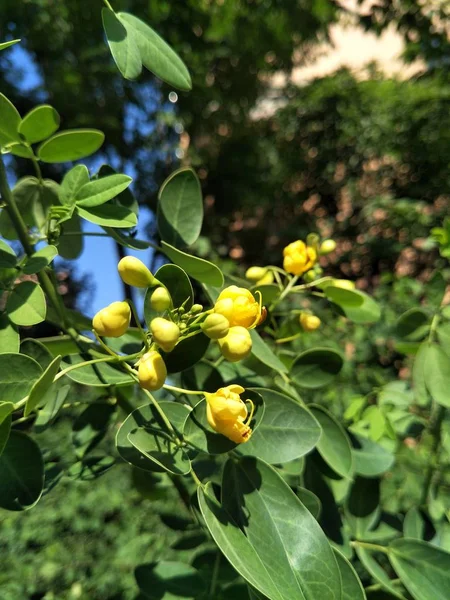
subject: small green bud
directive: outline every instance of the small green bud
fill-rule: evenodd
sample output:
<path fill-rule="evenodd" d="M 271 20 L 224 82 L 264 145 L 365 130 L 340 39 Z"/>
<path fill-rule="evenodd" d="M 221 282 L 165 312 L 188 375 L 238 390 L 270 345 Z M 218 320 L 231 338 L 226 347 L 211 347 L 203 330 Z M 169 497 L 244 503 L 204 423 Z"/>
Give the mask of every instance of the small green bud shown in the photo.
<path fill-rule="evenodd" d="M 324 255 L 330 254 L 330 253 L 334 252 L 337 246 L 336 242 L 332 239 L 326 239 L 321 243 L 319 251 L 319 254 Z"/>
<path fill-rule="evenodd" d="M 191 314 L 197 314 L 203 311 L 203 306 L 200 304 L 194 304 L 191 309 Z"/>
<path fill-rule="evenodd" d="M 205 335 L 211 339 L 220 339 L 226 336 L 228 333 L 230 326 L 228 319 L 219 313 L 212 313 L 206 317 L 205 321 L 202 323 L 201 327 Z"/>
<path fill-rule="evenodd" d="M 171 307 L 172 303 L 171 297 L 169 293 L 166 288 L 162 287 L 157 287 L 151 296 L 150 302 L 152 309 L 158 312 L 163 312 Z"/>
<path fill-rule="evenodd" d="M 267 272 L 267 268 L 263 267 L 255 266 L 253 266 L 246 270 L 245 276 L 248 280 L 257 282 L 265 276 Z"/>

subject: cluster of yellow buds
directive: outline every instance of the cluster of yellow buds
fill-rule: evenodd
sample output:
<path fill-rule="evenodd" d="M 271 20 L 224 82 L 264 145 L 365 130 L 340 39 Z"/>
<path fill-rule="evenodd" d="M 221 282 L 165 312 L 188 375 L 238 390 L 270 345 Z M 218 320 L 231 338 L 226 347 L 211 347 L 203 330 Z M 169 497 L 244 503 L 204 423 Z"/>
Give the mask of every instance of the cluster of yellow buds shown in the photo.
<path fill-rule="evenodd" d="M 236 362 L 245 358 L 250 354 L 252 347 L 252 342 L 249 330 L 259 325 L 263 313 L 261 303 L 257 301 L 251 292 L 247 289 L 233 285 L 224 289 L 220 294 L 214 306 L 213 311 L 202 323 L 202 330 L 210 339 L 217 340 L 222 354 L 229 362 Z"/>
<path fill-rule="evenodd" d="M 249 425 L 253 415 L 253 403 L 251 403 L 252 407 L 250 414 L 245 403 L 240 396 L 245 390 L 240 385 L 231 385 L 226 387 L 221 388 L 214 393 L 205 393 L 205 397 L 207 402 L 207 419 L 210 426 L 217 432 L 223 435 L 237 444 L 246 442 L 251 438 L 252 430 Z"/>

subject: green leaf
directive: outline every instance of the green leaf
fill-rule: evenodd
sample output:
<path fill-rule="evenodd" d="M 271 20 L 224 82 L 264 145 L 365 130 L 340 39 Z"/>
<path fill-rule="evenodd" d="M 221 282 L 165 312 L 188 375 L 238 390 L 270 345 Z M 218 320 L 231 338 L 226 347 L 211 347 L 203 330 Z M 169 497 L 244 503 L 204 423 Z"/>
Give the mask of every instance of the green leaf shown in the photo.
<path fill-rule="evenodd" d="M 46 139 L 51 136 L 54 132 L 58 130 L 60 123 L 60 117 L 57 111 L 50 105 L 40 105 L 31 110 L 22 120 L 19 126 L 19 133 L 26 139 L 28 143 L 33 144 Z"/>
<path fill-rule="evenodd" d="M 446 407 L 450 407 L 450 358 L 438 344 L 429 344 L 427 349 L 424 368 L 425 376 L 425 384 L 433 400 L 442 406 Z"/>
<path fill-rule="evenodd" d="M 131 236 L 127 236 L 119 230 L 116 230 L 108 227 L 104 227 L 105 232 L 116 241 L 123 246 L 135 250 L 144 250 L 149 248 L 150 244 L 144 241 L 135 239 Z"/>
<path fill-rule="evenodd" d="M 168 472 L 177 475 L 185 475 L 189 473 L 191 469 L 191 463 L 184 449 L 179 446 L 167 436 L 167 428 L 152 428 L 151 429 L 139 428 L 132 431 L 128 434 L 128 439 L 133 446 L 143 455 L 154 462 Z"/>
<path fill-rule="evenodd" d="M 380 510 L 379 504 L 380 500 L 380 485 L 378 479 L 371 478 L 371 479 L 358 476 L 353 482 L 346 505 L 346 511 L 347 519 L 352 529 L 353 536 L 359 540 L 364 540 L 368 531 L 373 528 L 379 518 Z"/>
<path fill-rule="evenodd" d="M 18 352 L 20 343 L 20 337 L 16 326 L 11 323 L 5 313 L 0 314 L 0 347 L 2 351 L 7 352 Z"/>
<path fill-rule="evenodd" d="M 103 26 L 111 53 L 116 64 L 123 77 L 130 80 L 136 79 L 140 74 L 142 70 L 142 63 L 139 50 L 133 29 L 126 24 L 121 22 L 113 11 L 107 8 L 102 8 L 102 16 Z"/>
<path fill-rule="evenodd" d="M 264 364 L 282 373 L 287 373 L 288 371 L 287 367 L 285 366 L 261 337 L 257 331 L 254 328 L 250 333 L 252 340 L 252 354 Z"/>
<path fill-rule="evenodd" d="M 82 253 L 84 245 L 84 239 L 82 233 L 81 219 L 78 214 L 75 213 L 71 218 L 63 223 L 61 229 L 62 233 L 58 242 L 58 250 L 60 255 L 64 258 L 69 260 L 78 258 L 78 256 Z M 78 234 L 76 235 L 64 235 L 66 234 Z"/>
<path fill-rule="evenodd" d="M 78 383 L 91 386 L 107 387 L 111 385 L 129 385 L 135 381 L 129 374 L 114 368 L 112 365 L 104 363 L 97 363 L 75 369 L 67 373 L 67 377 Z M 84 362 L 85 359 L 78 355 L 71 355 L 64 358 L 60 366 L 64 369 L 69 366 Z"/>
<path fill-rule="evenodd" d="M 34 383 L 25 406 L 24 415 L 26 418 L 40 403 L 52 384 L 55 376 L 58 372 L 61 360 L 61 356 L 57 356 L 51 363 L 43 373 L 41 377 Z"/>
<path fill-rule="evenodd" d="M 267 284 L 263 285 L 256 285 L 250 289 L 250 290 L 254 296 L 256 291 L 258 291 L 261 293 L 262 303 L 263 306 L 269 306 L 276 300 L 277 300 L 281 293 L 278 285 L 274 284 Z"/>
<path fill-rule="evenodd" d="M 213 455 L 226 453 L 237 448 L 246 445 L 244 444 L 238 445 L 223 435 L 216 432 L 208 423 L 206 413 L 206 399 L 201 399 L 190 413 L 184 427 L 184 439 L 190 444 L 199 450 L 207 453 Z M 264 414 L 264 407 L 263 400 L 260 394 L 251 389 L 246 389 L 241 397 L 244 401 L 248 398 L 254 403 L 255 411 L 250 425 L 255 434 Z"/>
<path fill-rule="evenodd" d="M 319 498 L 312 492 L 306 488 L 298 487 L 296 490 L 297 495 L 302 503 L 306 507 L 316 520 L 318 520 L 321 512 L 321 503 Z"/>
<path fill-rule="evenodd" d="M 93 129 L 79 129 L 75 130 L 67 130 L 54 135 L 39 146 L 37 153 L 40 160 L 49 163 L 62 163 L 77 160 L 91 155 L 97 151 L 102 145 L 104 141 L 104 135 L 101 131 Z"/>
<path fill-rule="evenodd" d="M 291 375 L 296 384 L 305 388 L 314 389 L 322 387 L 331 383 L 340 371 L 343 365 L 343 358 L 340 353 L 335 350 L 328 348 L 314 348 L 301 353 L 295 360 L 291 369 Z"/>
<path fill-rule="evenodd" d="M 14 251 L 5 241 L 0 239 L 0 268 L 12 268 L 16 266 L 17 261 L 17 257 Z"/>
<path fill-rule="evenodd" d="M 426 542 L 405 538 L 395 540 L 389 544 L 389 558 L 393 567 L 400 578 L 403 584 L 415 600 L 447 600 L 450 587 L 450 554 Z"/>
<path fill-rule="evenodd" d="M 377 322 L 380 319 L 381 311 L 380 307 L 376 301 L 365 293 L 355 290 L 351 290 L 352 293 L 357 295 L 362 299 L 362 303 L 357 306 L 347 304 L 341 306 L 341 308 L 347 318 L 356 323 L 362 324 L 373 323 Z"/>
<path fill-rule="evenodd" d="M 317 448 L 320 454 L 327 464 L 339 475 L 346 478 L 352 477 L 353 469 L 353 459 L 350 441 L 344 429 L 333 415 L 332 415 L 322 407 L 317 405 L 309 405 L 308 407 L 313 415 L 317 420 L 322 430 L 322 434 L 317 444 Z"/>
<path fill-rule="evenodd" d="M 348 307 L 358 307 L 362 305 L 364 301 L 363 297 L 358 291 L 334 286 L 332 284 L 326 286 L 324 290 L 326 297 L 343 308 Z"/>
<path fill-rule="evenodd" d="M 136 581 L 141 592 L 150 600 L 193 600 L 199 597 L 204 592 L 205 584 L 198 571 L 191 566 L 178 562 L 163 561 L 158 563 L 148 564 L 138 566 L 135 570 Z"/>
<path fill-rule="evenodd" d="M 9 41 L 0 43 L 0 51 L 4 50 L 13 45 L 20 42 L 22 40 L 20 39 L 17 39 Z"/>
<path fill-rule="evenodd" d="M 248 457 L 235 461 L 229 460 L 225 466 L 222 485 L 222 507 L 206 492 L 199 490 L 199 503 L 205 521 L 214 539 L 234 568 L 253 586 L 272 600 L 304 600 L 308 599 L 335 600 L 341 599 L 341 585 L 338 566 L 324 534 L 317 522 L 279 475 L 269 466 L 262 461 Z"/>
<path fill-rule="evenodd" d="M 72 205 L 74 202 L 78 191 L 86 184 L 90 182 L 89 172 L 86 166 L 81 164 L 75 166 L 66 173 L 61 184 L 59 194 L 59 199 L 63 205 Z"/>
<path fill-rule="evenodd" d="M 176 265 L 170 264 L 165 264 L 155 274 L 155 278 L 165 285 L 171 296 L 174 308 L 178 308 L 183 305 L 187 311 L 193 306 L 194 292 L 190 281 L 185 271 Z M 148 325 L 157 314 L 151 307 L 151 297 L 156 288 L 149 288 L 146 293 L 144 304 L 144 315 L 145 321 Z"/>
<path fill-rule="evenodd" d="M 36 361 L 27 356 L 17 353 L 0 353 L 0 401 L 9 402 L 17 402 L 27 396 L 34 383 L 42 375 L 42 369 Z"/>
<path fill-rule="evenodd" d="M 0 507 L 12 511 L 19 511 L 29 509 L 37 503 L 42 493 L 44 484 L 44 465 L 41 453 L 37 444 L 24 433 L 12 430 L 10 436 L 0 460 Z"/>
<path fill-rule="evenodd" d="M 16 286 L 8 296 L 6 306 L 6 311 L 10 319 L 14 324 L 22 326 L 29 326 L 37 324 L 45 320 L 46 314 L 46 302 L 44 293 L 39 285 L 31 281 L 25 281 Z"/>
<path fill-rule="evenodd" d="M 53 260 L 58 254 L 58 249 L 52 245 L 48 245 L 35 252 L 32 256 L 27 259 L 22 270 L 26 274 L 33 274 L 38 272 L 50 265 Z"/>
<path fill-rule="evenodd" d="M 114 198 L 128 187 L 132 181 L 131 177 L 121 174 L 116 174 L 97 179 L 85 184 L 76 192 L 75 201 L 78 206 L 90 208 L 101 205 Z"/>
<path fill-rule="evenodd" d="M 403 523 L 403 527 L 404 537 L 407 538 L 422 540 L 424 535 L 425 529 L 425 523 L 420 511 L 417 507 L 412 507 L 407 512 Z"/>
<path fill-rule="evenodd" d="M 30 159 L 34 157 L 34 152 L 29 146 L 24 143 L 14 143 L 9 146 L 8 149 L 13 155 L 21 157 Z"/>
<path fill-rule="evenodd" d="M 205 284 L 217 287 L 222 287 L 224 282 L 224 278 L 220 269 L 214 264 L 208 261 L 188 254 L 162 241 L 163 252 L 176 264 L 185 270 L 189 276 Z"/>
<path fill-rule="evenodd" d="M 428 312 L 421 308 L 412 307 L 400 316 L 395 325 L 395 332 L 398 337 L 412 341 L 416 341 L 423 338 L 428 330 L 429 318 Z"/>
<path fill-rule="evenodd" d="M 360 436 L 352 436 L 354 464 L 355 472 L 360 475 L 367 477 L 376 477 L 381 475 L 387 471 L 393 466 L 395 459 L 394 455 L 382 446 L 367 438 Z"/>
<path fill-rule="evenodd" d="M 81 217 L 92 223 L 106 227 L 129 228 L 137 226 L 137 218 L 135 213 L 131 210 L 119 205 L 108 204 L 87 209 L 77 206 L 77 211 L 80 217 Z"/>
<path fill-rule="evenodd" d="M 420 346 L 415 357 L 412 372 L 413 385 L 416 402 L 421 406 L 427 406 L 429 399 L 425 378 L 426 371 L 425 368 L 427 360 L 429 345 L 428 341 L 424 341 Z"/>
<path fill-rule="evenodd" d="M 12 418 L 10 413 L 13 409 L 7 414 L 2 418 L 2 407 L 5 405 L 0 404 L 0 458 L 8 441 L 10 435 L 11 429 Z M 4 404 L 10 404 L 9 402 Z"/>
<path fill-rule="evenodd" d="M 70 384 L 63 385 L 58 382 L 48 390 L 43 399 L 43 407 L 38 412 L 37 417 L 34 423 L 34 429 L 36 433 L 42 433 L 50 425 L 63 405 L 71 388 Z"/>
<path fill-rule="evenodd" d="M 116 438 L 116 445 L 118 452 L 122 459 L 134 466 L 147 471 L 159 471 L 163 470 L 153 459 L 141 453 L 130 441 L 128 436 L 131 432 L 143 427 L 161 429 L 161 418 L 152 404 L 147 404 L 136 409 L 125 419 L 117 433 Z M 180 433 L 183 431 L 184 424 L 189 414 L 190 409 L 184 405 L 178 404 L 174 402 L 164 401 L 159 402 L 161 408 L 175 429 Z"/>
<path fill-rule="evenodd" d="M 18 130 L 21 119 L 20 115 L 16 108 L 6 96 L 0 93 L 0 146 L 4 146 L 9 143 L 14 142 L 21 142 Z"/>
<path fill-rule="evenodd" d="M 166 242 L 177 247 L 189 246 L 195 242 L 200 234 L 203 220 L 203 201 L 200 183 L 195 172 L 189 168 L 184 168 L 176 171 L 167 178 L 160 189 L 158 197 L 157 216 L 158 229 L 162 239 Z"/>
<path fill-rule="evenodd" d="M 358 557 L 364 567 L 371 576 L 383 589 L 388 591 L 396 598 L 402 600 L 406 600 L 402 593 L 398 590 L 384 569 L 380 565 L 374 557 L 372 553 L 365 549 L 357 546 L 356 551 Z"/>
<path fill-rule="evenodd" d="M 351 564 L 340 551 L 334 548 L 333 551 L 339 568 L 342 584 L 342 600 L 366 600 L 366 595 L 361 582 L 355 570 Z"/>
<path fill-rule="evenodd" d="M 73 433 L 72 438 L 77 457 L 82 460 L 88 452 L 95 448 L 105 435 L 108 429 L 110 422 L 115 411 L 115 406 L 105 403 L 89 404 L 86 409 L 78 416 L 73 425 Z"/>
<path fill-rule="evenodd" d="M 238 450 L 241 454 L 255 456 L 271 464 L 287 463 L 306 454 L 312 450 L 318 442 L 321 434 L 320 426 L 310 412 L 285 395 L 275 391 L 262 388 L 253 388 L 254 391 L 261 395 L 264 401 L 265 409 L 262 419 L 248 442 L 239 446 Z"/>
<path fill-rule="evenodd" d="M 11 402 L 0 402 L 0 426 L 5 420 L 14 410 L 14 404 Z"/>
<path fill-rule="evenodd" d="M 179 57 L 163 39 L 145 23 L 133 15 L 128 13 L 118 13 L 118 17 L 127 29 L 127 31 L 133 30 L 134 35 L 141 57 L 143 65 L 156 76 L 179 90 L 188 91 L 192 88 L 191 78 L 188 70 L 183 62 Z"/>
<path fill-rule="evenodd" d="M 170 353 L 161 352 L 167 369 L 168 373 L 177 373 L 192 367 L 194 365 L 199 362 L 206 352 L 210 343 L 210 339 L 202 333 L 201 333 L 181 341 L 175 347 Z"/>
<path fill-rule="evenodd" d="M 40 366 L 42 370 L 46 370 L 51 363 L 54 357 L 46 346 L 38 340 L 31 338 L 26 338 L 21 342 L 20 349 L 21 354 L 24 354 L 35 360 Z"/>

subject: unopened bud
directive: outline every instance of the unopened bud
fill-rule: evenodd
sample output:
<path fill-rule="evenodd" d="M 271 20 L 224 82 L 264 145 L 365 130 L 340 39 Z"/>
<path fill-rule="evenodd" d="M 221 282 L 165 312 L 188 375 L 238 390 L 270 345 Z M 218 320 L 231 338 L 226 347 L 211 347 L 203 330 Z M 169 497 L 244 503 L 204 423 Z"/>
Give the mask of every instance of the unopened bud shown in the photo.
<path fill-rule="evenodd" d="M 319 254 L 324 255 L 330 254 L 331 253 L 335 251 L 337 245 L 335 241 L 332 239 L 326 239 L 321 243 L 319 251 Z"/>
<path fill-rule="evenodd" d="M 107 307 L 99 311 L 93 318 L 93 327 L 96 333 L 101 336 L 112 337 L 120 337 L 126 332 L 130 325 L 131 311 L 127 302 L 119 302 L 114 302 Z"/>
<path fill-rule="evenodd" d="M 335 279 L 331 282 L 333 286 L 338 287 L 345 289 L 351 290 L 355 289 L 355 284 L 353 281 L 344 279 Z"/>
<path fill-rule="evenodd" d="M 127 284 L 135 287 L 144 288 L 150 287 L 156 285 L 157 281 L 144 263 L 135 257 L 128 256 L 121 259 L 118 264 L 118 269 L 121 279 Z"/>
<path fill-rule="evenodd" d="M 266 275 L 268 270 L 264 267 L 254 266 L 246 270 L 245 276 L 248 280 L 257 282 L 261 279 Z"/>
<path fill-rule="evenodd" d="M 156 288 L 151 297 L 150 302 L 152 309 L 158 312 L 163 312 L 171 307 L 172 303 L 171 297 L 167 289 L 161 286 Z"/>
<path fill-rule="evenodd" d="M 309 332 L 314 331 L 320 327 L 321 323 L 320 318 L 315 315 L 310 314 L 306 313 L 301 313 L 299 319 L 301 325 L 304 331 Z"/>
<path fill-rule="evenodd" d="M 142 356 L 138 364 L 138 375 L 139 383 L 142 388 L 151 391 L 159 390 L 163 385 L 167 376 L 167 369 L 163 359 L 157 351 L 150 351 Z"/>
<path fill-rule="evenodd" d="M 268 271 L 262 278 L 258 280 L 256 284 L 257 286 L 266 285 L 270 285 L 274 280 L 274 276 L 272 271 Z"/>
<path fill-rule="evenodd" d="M 150 327 L 154 341 L 166 352 L 171 352 L 178 341 L 180 334 L 180 330 L 178 325 L 166 319 L 159 317 L 151 320 Z"/>
<path fill-rule="evenodd" d="M 232 326 L 227 335 L 223 338 L 218 340 L 218 341 L 222 355 L 230 362 L 236 362 L 245 359 L 251 353 L 252 347 L 252 340 L 249 332 L 246 328 L 239 326 Z"/>
<path fill-rule="evenodd" d="M 197 314 L 203 311 L 203 306 L 200 304 L 194 304 L 191 309 L 191 314 Z"/>
<path fill-rule="evenodd" d="M 230 326 L 228 319 L 219 313 L 212 313 L 207 316 L 201 327 L 205 335 L 211 339 L 220 339 L 226 336 L 229 332 Z"/>

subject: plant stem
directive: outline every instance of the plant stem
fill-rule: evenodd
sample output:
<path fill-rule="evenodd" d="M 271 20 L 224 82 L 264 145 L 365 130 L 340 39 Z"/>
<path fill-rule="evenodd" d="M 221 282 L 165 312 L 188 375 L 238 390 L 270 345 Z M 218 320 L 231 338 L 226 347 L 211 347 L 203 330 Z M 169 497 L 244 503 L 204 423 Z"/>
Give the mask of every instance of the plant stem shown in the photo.
<path fill-rule="evenodd" d="M 431 416 L 430 415 L 429 432 L 433 437 L 433 441 L 430 453 L 430 458 L 425 477 L 425 481 L 422 489 L 421 504 L 425 504 L 427 500 L 434 473 L 436 469 L 441 444 L 442 432 L 442 425 L 445 415 L 445 407 L 434 403 Z"/>
<path fill-rule="evenodd" d="M 298 276 L 295 276 L 291 278 L 291 279 L 284 290 L 283 291 L 278 298 L 275 299 L 272 303 L 269 308 L 269 311 L 273 311 L 274 308 L 290 293 L 298 280 Z"/>
<path fill-rule="evenodd" d="M 144 330 L 141 324 L 137 311 L 136 307 L 134 303 L 131 299 L 127 299 L 127 303 L 128 303 L 130 307 L 135 321 L 143 340 L 145 344 L 146 348 L 148 348 L 148 344 L 146 332 Z"/>
<path fill-rule="evenodd" d="M 365 542 L 355 541 L 353 541 L 349 544 L 354 547 L 359 547 L 377 552 L 380 552 L 388 555 L 389 551 L 387 547 L 376 544 L 369 543 Z"/>
<path fill-rule="evenodd" d="M 187 390 L 173 386 L 168 384 L 164 384 L 164 389 L 175 392 L 188 395 L 203 395 L 206 393 L 203 391 L 195 391 Z"/>
<path fill-rule="evenodd" d="M 107 8 L 108 8 L 112 11 L 114 12 L 112 7 L 108 0 L 103 0 Z"/>
<path fill-rule="evenodd" d="M 41 171 L 40 166 L 36 158 L 33 156 L 31 159 L 32 162 L 36 172 L 37 177 L 40 183 L 42 184 L 43 182 L 42 172 Z"/>

